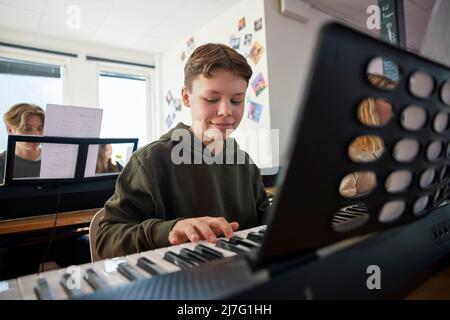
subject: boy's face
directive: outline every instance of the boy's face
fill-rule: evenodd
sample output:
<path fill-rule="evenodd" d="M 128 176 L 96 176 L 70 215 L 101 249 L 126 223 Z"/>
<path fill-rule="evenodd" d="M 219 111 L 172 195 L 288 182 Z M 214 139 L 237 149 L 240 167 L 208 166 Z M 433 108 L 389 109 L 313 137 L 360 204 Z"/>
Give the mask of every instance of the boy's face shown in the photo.
<path fill-rule="evenodd" d="M 217 69 L 212 72 L 212 77 L 208 79 L 202 75 L 197 76 L 192 82 L 192 89 L 190 93 L 186 88 L 182 88 L 182 96 L 184 105 L 191 108 L 192 122 L 193 122 L 192 129 L 197 137 L 201 137 L 203 142 L 207 144 L 212 140 L 219 140 L 226 139 L 238 126 L 243 116 L 245 99 L 245 94 L 248 84 L 246 80 L 240 76 L 230 71 L 223 69 Z"/>
<path fill-rule="evenodd" d="M 40 116 L 35 115 L 31 115 L 27 117 L 25 124 L 23 128 L 10 127 L 9 125 L 7 128 L 8 134 L 25 135 L 43 135 L 43 128 L 44 124 Z M 39 147 L 40 143 L 28 142 L 16 142 L 17 147 L 30 151 L 35 151 Z"/>

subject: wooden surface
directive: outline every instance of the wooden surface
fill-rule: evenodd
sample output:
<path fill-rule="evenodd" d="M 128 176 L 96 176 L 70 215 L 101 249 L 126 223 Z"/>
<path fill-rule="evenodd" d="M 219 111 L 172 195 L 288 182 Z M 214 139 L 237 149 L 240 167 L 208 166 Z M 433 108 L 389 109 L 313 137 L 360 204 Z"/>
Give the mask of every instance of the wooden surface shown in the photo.
<path fill-rule="evenodd" d="M 17 233 L 37 231 L 53 228 L 55 223 L 55 214 L 50 214 L 48 215 L 44 215 L 12 220 L 0 221 L 0 235 L 12 234 Z M 72 225 L 89 224 L 93 216 L 100 208 L 60 213 L 57 215 L 56 227 L 67 227 Z M 273 195 L 275 192 L 275 187 L 266 188 L 266 191 Z"/>
<path fill-rule="evenodd" d="M 0 224 L 0 235 L 12 234 L 16 233 L 37 231 L 54 228 L 55 222 L 55 214 L 51 214 L 47 215 L 43 215 L 13 220 L 1 221 Z M 57 216 L 56 227 L 67 227 L 72 225 L 89 224 L 93 216 L 100 208 L 92 209 L 60 213 Z"/>
<path fill-rule="evenodd" d="M 417 288 L 408 295 L 405 299 L 410 300 L 446 300 L 450 300 L 450 266 L 448 265 L 440 271 L 435 274 L 430 278 L 423 283 Z"/>

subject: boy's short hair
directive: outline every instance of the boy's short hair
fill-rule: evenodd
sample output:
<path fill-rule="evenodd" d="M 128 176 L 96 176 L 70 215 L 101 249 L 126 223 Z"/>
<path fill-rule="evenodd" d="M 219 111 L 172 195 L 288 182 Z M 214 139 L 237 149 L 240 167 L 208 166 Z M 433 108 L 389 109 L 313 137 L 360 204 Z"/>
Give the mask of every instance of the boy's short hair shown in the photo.
<path fill-rule="evenodd" d="M 212 72 L 216 69 L 226 69 L 244 78 L 248 83 L 253 73 L 251 68 L 244 56 L 243 56 L 233 49 L 223 44 L 208 43 L 197 48 L 193 52 L 186 63 L 184 70 L 185 75 L 184 82 L 185 87 L 190 91 L 192 90 L 192 81 L 200 74 L 207 78 L 212 78 Z"/>
<path fill-rule="evenodd" d="M 43 109 L 36 105 L 28 103 L 19 103 L 14 105 L 3 115 L 3 119 L 6 126 L 21 129 L 24 127 L 29 116 L 35 115 L 41 118 L 43 123 L 45 118 L 45 113 Z"/>

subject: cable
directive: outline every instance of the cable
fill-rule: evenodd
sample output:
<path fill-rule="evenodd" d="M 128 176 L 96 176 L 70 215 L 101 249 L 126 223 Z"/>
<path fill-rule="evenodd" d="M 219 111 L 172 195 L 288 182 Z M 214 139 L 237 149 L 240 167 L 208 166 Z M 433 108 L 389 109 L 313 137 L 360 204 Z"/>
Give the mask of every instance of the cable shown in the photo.
<path fill-rule="evenodd" d="M 53 226 L 53 231 L 48 243 L 46 250 L 44 254 L 38 267 L 38 274 L 44 272 L 44 263 L 50 250 L 56 234 L 57 226 L 57 221 L 58 215 L 60 208 L 61 188 L 61 184 L 58 183 L 57 203 L 56 204 L 55 216 Z"/>

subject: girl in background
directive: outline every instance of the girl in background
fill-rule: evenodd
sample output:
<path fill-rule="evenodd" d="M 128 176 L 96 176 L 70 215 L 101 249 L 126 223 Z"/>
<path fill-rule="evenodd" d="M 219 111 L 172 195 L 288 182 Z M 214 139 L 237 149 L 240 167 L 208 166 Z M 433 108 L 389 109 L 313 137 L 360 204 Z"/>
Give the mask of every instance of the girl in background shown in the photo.
<path fill-rule="evenodd" d="M 97 158 L 96 169 L 95 173 L 113 173 L 122 171 L 123 167 L 119 163 L 112 160 L 112 148 L 111 144 L 102 144 L 104 145 L 99 145 L 98 157 Z"/>

